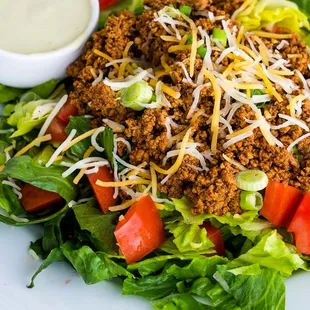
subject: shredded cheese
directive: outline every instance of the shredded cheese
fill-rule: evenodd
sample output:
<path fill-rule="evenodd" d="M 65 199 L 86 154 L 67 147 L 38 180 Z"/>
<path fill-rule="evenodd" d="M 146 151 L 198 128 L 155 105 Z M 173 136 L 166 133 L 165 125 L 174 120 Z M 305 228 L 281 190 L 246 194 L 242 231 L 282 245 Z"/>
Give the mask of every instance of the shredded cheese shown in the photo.
<path fill-rule="evenodd" d="M 132 199 L 127 201 L 122 204 L 111 207 L 108 209 L 112 212 L 116 212 L 121 211 L 127 209 L 131 206 L 136 202 L 136 199 Z"/>
<path fill-rule="evenodd" d="M 113 62 L 114 60 L 113 58 L 106 54 L 96 49 L 95 48 L 94 53 L 97 55 L 102 57 L 110 62 Z M 119 66 L 115 63 L 112 65 L 116 68 L 115 69 L 119 70 Z"/>
<path fill-rule="evenodd" d="M 150 180 L 138 179 L 134 179 L 132 180 L 128 180 L 116 182 L 104 182 L 100 180 L 98 180 L 96 181 L 96 185 L 103 187 L 119 187 L 135 185 L 141 184 L 142 185 L 147 185 L 151 183 L 151 181 Z"/>
<path fill-rule="evenodd" d="M 111 120 L 107 119 L 103 119 L 102 121 L 109 127 L 114 131 L 112 132 L 119 133 L 124 132 L 125 130 L 125 126 Z"/>
<path fill-rule="evenodd" d="M 302 101 L 301 102 L 307 98 L 306 96 L 301 94 L 301 95 L 296 96 L 290 100 L 289 106 L 290 114 L 292 115 L 290 116 L 295 118 L 296 117 L 296 113 L 295 109 L 298 101 Z"/>
<path fill-rule="evenodd" d="M 186 147 L 186 145 L 189 139 L 191 133 L 191 129 L 188 129 L 182 141 L 180 149 L 179 154 L 176 161 L 175 162 L 172 167 L 171 167 L 167 170 L 163 169 L 158 166 L 153 162 L 150 163 L 150 165 L 153 169 L 159 173 L 167 175 L 170 174 L 174 173 L 178 170 L 181 165 L 184 158 Z"/>
<path fill-rule="evenodd" d="M 230 163 L 236 167 L 241 171 L 243 171 L 247 170 L 242 164 L 230 158 L 225 154 L 222 154 L 223 158 L 228 162 Z"/>
<path fill-rule="evenodd" d="M 24 154 L 30 150 L 33 147 L 40 143 L 50 141 L 52 138 L 50 134 L 48 134 L 48 135 L 40 137 L 37 138 L 27 145 L 14 155 L 14 157 L 18 157 Z"/>
<path fill-rule="evenodd" d="M 74 179 L 73 182 L 74 184 L 78 184 L 80 180 L 81 180 L 87 169 L 88 168 L 82 168 L 78 174 Z M 85 158 L 89 158 L 92 153 L 92 152 L 96 149 L 92 146 L 91 145 L 85 153 L 83 157 L 85 160 Z"/>
<path fill-rule="evenodd" d="M 67 144 L 63 150 L 63 152 L 67 151 L 69 149 L 75 144 L 91 136 L 96 132 L 97 128 L 93 129 L 81 135 L 74 139 L 68 144 Z"/>
<path fill-rule="evenodd" d="M 178 43 L 179 41 L 176 37 L 172 36 L 163 35 L 159 37 L 164 41 L 169 42 L 176 42 Z"/>
<path fill-rule="evenodd" d="M 152 192 L 152 196 L 156 198 L 157 196 L 157 179 L 156 172 L 151 166 L 150 168 L 151 176 Z"/>
<path fill-rule="evenodd" d="M 292 150 L 294 146 L 298 144 L 303 140 L 310 137 L 310 133 L 308 133 L 304 135 L 297 139 L 292 143 L 288 146 L 287 150 L 290 151 Z"/>
<path fill-rule="evenodd" d="M 209 71 L 205 71 L 204 76 L 209 79 L 212 85 L 214 93 L 214 105 L 212 118 L 211 123 L 211 130 L 213 133 L 211 147 L 211 151 L 215 153 L 217 149 L 217 143 L 219 127 L 220 115 L 220 108 L 222 92 L 220 87 L 218 84 L 217 80 L 213 74 Z"/>
<path fill-rule="evenodd" d="M 69 136 L 66 139 L 57 149 L 53 154 L 49 160 L 46 164 L 46 165 L 44 166 L 49 167 L 55 162 L 57 158 L 63 151 L 65 147 L 68 143 L 70 143 L 76 134 L 78 130 L 74 129 L 70 132 Z"/>
<path fill-rule="evenodd" d="M 175 99 L 179 99 L 181 95 L 181 94 L 170 87 L 166 85 L 163 82 L 162 84 L 162 91 L 170 96 Z M 149 84 L 153 87 L 156 87 L 157 81 L 158 80 L 151 80 Z"/>
<path fill-rule="evenodd" d="M 68 99 L 68 95 L 64 95 L 56 105 L 50 114 L 45 121 L 39 132 L 38 137 L 40 137 L 44 136 L 47 130 L 51 123 L 63 106 L 64 106 Z M 38 145 L 39 147 L 39 144 Z"/>
<path fill-rule="evenodd" d="M 182 13 L 181 15 L 184 20 L 189 23 L 191 28 L 192 34 L 192 43 L 191 47 L 190 64 L 190 77 L 193 77 L 194 75 L 195 68 L 195 64 L 197 52 L 198 45 L 197 44 L 197 39 L 198 31 L 196 26 L 193 20 L 192 21 L 189 17 Z"/>
<path fill-rule="evenodd" d="M 260 31 L 253 31 L 251 32 L 259 37 L 265 38 L 278 39 L 292 39 L 293 35 L 291 34 L 279 34 L 270 32 Z"/>

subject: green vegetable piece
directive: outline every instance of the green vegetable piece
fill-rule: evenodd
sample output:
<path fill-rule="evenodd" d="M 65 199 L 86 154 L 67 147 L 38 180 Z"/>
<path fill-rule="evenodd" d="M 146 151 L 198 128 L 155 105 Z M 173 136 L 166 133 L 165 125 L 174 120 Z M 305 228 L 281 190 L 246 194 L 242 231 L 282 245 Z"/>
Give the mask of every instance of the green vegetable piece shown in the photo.
<path fill-rule="evenodd" d="M 40 97 L 40 98 L 47 99 L 52 93 L 55 89 L 59 82 L 59 80 L 55 80 L 53 79 L 37 86 L 36 86 L 29 91 L 33 93 L 34 93 Z"/>
<path fill-rule="evenodd" d="M 266 174 L 262 171 L 258 170 L 248 170 L 246 171 L 242 171 L 236 174 L 236 179 L 237 187 L 243 190 L 248 191 L 253 191 L 251 192 L 263 190 L 267 185 L 268 183 L 268 178 Z"/>
<path fill-rule="evenodd" d="M 193 36 L 191 32 L 188 36 L 188 38 L 186 44 L 186 45 L 190 45 L 194 42 L 192 40 Z"/>
<path fill-rule="evenodd" d="M 100 242 L 100 248 L 97 250 L 103 251 L 110 254 L 118 254 L 118 246 L 116 245 L 116 241 L 114 233 L 119 215 L 117 212 L 113 213 L 104 214 L 98 209 L 94 207 L 89 204 L 74 206 L 73 210 L 77 221 L 78 221 L 79 225 L 82 230 L 87 230 L 92 236 L 94 238 Z"/>
<path fill-rule="evenodd" d="M 124 106 L 128 108 L 132 109 L 136 111 L 140 111 L 144 109 L 144 107 L 140 105 L 140 103 L 145 104 L 149 103 L 151 101 L 153 94 L 153 90 L 151 86 L 146 82 L 144 81 L 139 81 L 128 88 L 120 90 L 121 104 Z"/>
<path fill-rule="evenodd" d="M 33 158 L 33 162 L 42 166 L 45 166 L 55 151 L 52 146 L 48 145 L 39 153 Z"/>
<path fill-rule="evenodd" d="M 69 134 L 73 129 L 77 129 L 77 133 L 75 137 L 77 137 L 92 129 L 91 125 L 90 120 L 82 116 L 70 116 L 70 121 L 67 127 L 66 128 L 66 133 Z M 89 137 L 73 145 L 70 149 L 71 154 L 76 157 L 80 159 L 83 158 L 84 153 L 85 153 L 90 146 L 91 144 L 91 138 Z"/>
<path fill-rule="evenodd" d="M 197 53 L 202 57 L 200 58 L 204 58 L 207 52 L 207 48 L 203 46 L 201 46 L 197 49 Z"/>
<path fill-rule="evenodd" d="M 20 96 L 26 91 L 23 89 L 14 88 L 6 86 L 0 84 L 0 104 L 5 103 L 12 101 L 16 99 Z"/>
<path fill-rule="evenodd" d="M 4 149 L 6 149 L 9 145 L 10 144 L 5 141 L 0 141 L 0 166 L 4 164 L 5 164 L 6 160 L 6 154 L 4 153 Z M 13 151 L 12 151 L 9 153 L 11 157 L 13 152 Z"/>
<path fill-rule="evenodd" d="M 95 253 L 91 248 L 87 246 L 83 246 L 79 248 L 70 242 L 66 242 L 61 248 L 62 252 L 72 265 L 75 269 L 81 276 L 84 280 L 86 284 L 94 284 L 106 280 L 120 276 L 133 277 L 133 275 L 124 268 L 116 263 L 112 260 L 108 258 L 105 254 L 101 253 Z"/>
<path fill-rule="evenodd" d="M 5 173 L 9 176 L 30 184 L 39 188 L 49 191 L 58 193 L 61 196 L 68 202 L 76 199 L 77 195 L 77 188 L 73 182 L 73 175 L 66 178 L 62 178 L 62 174 L 67 168 L 53 166 L 47 167 L 43 167 L 37 164 L 28 156 L 21 156 L 19 157 L 13 158 L 8 161 L 4 170 Z"/>
<path fill-rule="evenodd" d="M 15 104 L 6 104 L 3 110 L 3 115 L 7 117 L 11 115 L 14 111 L 15 107 Z"/>
<path fill-rule="evenodd" d="M 259 211 L 263 206 L 263 199 L 262 195 L 258 192 L 256 192 L 242 191 L 240 197 L 240 205 L 243 210 L 248 211 L 253 211 L 251 210 L 257 211 L 255 210 Z"/>
<path fill-rule="evenodd" d="M 39 100 L 42 99 L 42 98 L 35 93 L 30 91 L 28 92 L 27 92 L 20 97 L 20 102 L 26 103 Z"/>
<path fill-rule="evenodd" d="M 180 12 L 186 15 L 186 16 L 190 16 L 192 11 L 192 7 L 189 7 L 191 6 L 181 4 L 179 8 Z"/>
<path fill-rule="evenodd" d="M 65 258 L 60 249 L 58 248 L 56 248 L 52 250 L 48 256 L 43 262 L 39 268 L 33 276 L 30 283 L 27 287 L 29 288 L 33 288 L 34 286 L 34 282 L 37 276 L 45 269 L 55 262 L 61 262 L 65 260 Z"/>
<path fill-rule="evenodd" d="M 212 39 L 214 42 L 218 42 L 224 47 L 228 46 L 227 45 L 227 35 L 225 31 L 219 28 L 214 28 L 213 31 L 212 35 Z"/>
<path fill-rule="evenodd" d="M 107 127 L 101 135 L 100 134 L 101 139 L 101 143 L 104 148 L 104 152 L 105 156 L 108 160 L 113 170 L 114 166 L 114 158 L 113 154 L 114 146 L 114 134 L 112 129 Z"/>

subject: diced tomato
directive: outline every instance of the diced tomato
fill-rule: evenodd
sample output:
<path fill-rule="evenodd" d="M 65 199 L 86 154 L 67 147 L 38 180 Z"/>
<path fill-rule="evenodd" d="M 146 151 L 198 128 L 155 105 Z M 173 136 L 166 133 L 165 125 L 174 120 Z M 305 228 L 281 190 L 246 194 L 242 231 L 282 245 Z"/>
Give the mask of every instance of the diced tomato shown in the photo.
<path fill-rule="evenodd" d="M 55 117 L 52 121 L 46 132 L 46 134 L 51 134 L 52 138 L 51 142 L 64 142 L 67 137 L 65 129 L 66 129 L 66 125 L 60 120 L 56 117 Z"/>
<path fill-rule="evenodd" d="M 96 180 L 100 180 L 104 182 L 113 182 L 114 178 L 112 173 L 109 167 L 105 166 L 104 167 L 100 167 L 98 172 L 94 174 L 88 174 L 87 176 L 90 183 L 92 187 L 100 207 L 105 214 L 109 211 L 109 207 L 113 206 L 115 203 L 116 199 L 113 198 L 114 192 L 114 188 L 110 187 L 103 187 L 96 185 Z"/>
<path fill-rule="evenodd" d="M 57 116 L 61 121 L 67 125 L 68 124 L 70 119 L 68 118 L 71 116 L 77 116 L 78 114 L 78 110 L 76 106 L 69 101 L 61 108 Z"/>
<path fill-rule="evenodd" d="M 114 233 L 121 251 L 125 258 L 128 264 L 134 263 L 141 259 L 159 247 L 165 240 L 165 233 L 160 215 L 151 197 L 149 195 L 142 198 L 134 204 L 132 206 L 126 214 L 124 219 L 119 222 Z"/>
<path fill-rule="evenodd" d="M 288 228 L 288 231 L 293 233 L 295 241 L 296 248 L 300 253 L 310 255 L 310 193 L 306 193 L 303 198 L 303 199 L 298 207 L 296 212 Z"/>
<path fill-rule="evenodd" d="M 269 180 L 265 193 L 263 208 L 260 210 L 260 214 L 270 221 L 273 224 L 278 226 L 287 227 L 293 217 L 300 202 L 303 196 L 302 192 L 295 188 L 291 186 Z"/>
<path fill-rule="evenodd" d="M 207 232 L 207 236 L 215 246 L 214 250 L 215 249 L 218 255 L 222 256 L 226 256 L 224 242 L 220 229 L 216 227 L 211 224 L 206 222 L 201 225 L 201 228 L 205 228 Z"/>
<path fill-rule="evenodd" d="M 59 204 L 63 202 L 63 199 L 59 194 L 41 189 L 34 186 L 30 184 L 26 184 L 22 187 L 21 192 L 22 194 L 21 203 L 26 211 L 29 212 L 35 212 L 48 208 L 52 207 Z"/>
<path fill-rule="evenodd" d="M 118 1 L 116 0 L 99 0 L 100 8 L 101 10 L 111 5 L 116 3 Z"/>

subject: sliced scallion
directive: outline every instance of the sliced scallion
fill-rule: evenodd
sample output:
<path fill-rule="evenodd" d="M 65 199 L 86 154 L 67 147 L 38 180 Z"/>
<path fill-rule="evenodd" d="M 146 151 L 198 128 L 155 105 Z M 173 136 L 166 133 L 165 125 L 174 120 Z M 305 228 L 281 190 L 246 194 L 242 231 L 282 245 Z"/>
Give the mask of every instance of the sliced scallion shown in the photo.
<path fill-rule="evenodd" d="M 146 82 L 144 81 L 140 81 L 127 88 L 121 90 L 120 93 L 121 104 L 126 107 L 132 109 L 136 111 L 140 111 L 144 109 L 139 103 L 141 103 L 146 104 L 150 102 L 153 96 L 153 91 L 152 87 Z"/>
<path fill-rule="evenodd" d="M 207 48 L 202 46 L 201 46 L 197 49 L 197 53 L 203 58 L 204 58 L 207 52 Z"/>
<path fill-rule="evenodd" d="M 240 206 L 243 210 L 248 211 L 259 211 L 263 206 L 263 199 L 262 195 L 258 192 L 244 191 L 242 191 L 240 197 Z"/>
<path fill-rule="evenodd" d="M 227 36 L 225 31 L 219 28 L 214 28 L 213 30 L 212 37 L 212 41 L 216 41 L 220 43 L 221 43 L 222 46 L 225 47 L 227 46 Z"/>
<path fill-rule="evenodd" d="M 187 16 L 190 16 L 192 11 L 192 7 L 185 5 L 180 5 L 179 10 L 179 11 Z"/>
<path fill-rule="evenodd" d="M 248 170 L 246 171 L 242 171 L 236 174 L 236 181 L 237 187 L 241 189 L 242 190 L 248 191 L 252 191 L 254 192 L 262 190 L 267 186 L 268 182 L 268 178 L 266 174 L 262 171 L 258 170 Z"/>

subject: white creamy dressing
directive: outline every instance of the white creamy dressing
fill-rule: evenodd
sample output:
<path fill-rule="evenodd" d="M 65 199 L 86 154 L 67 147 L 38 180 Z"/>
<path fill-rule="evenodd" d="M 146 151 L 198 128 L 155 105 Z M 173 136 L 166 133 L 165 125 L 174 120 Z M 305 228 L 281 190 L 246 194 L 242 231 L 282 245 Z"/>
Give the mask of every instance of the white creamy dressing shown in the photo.
<path fill-rule="evenodd" d="M 0 49 L 21 54 L 29 54 L 53 51 L 66 46 L 80 36 L 86 29 L 89 23 L 91 16 L 91 5 L 90 0 L 0 0 Z"/>

